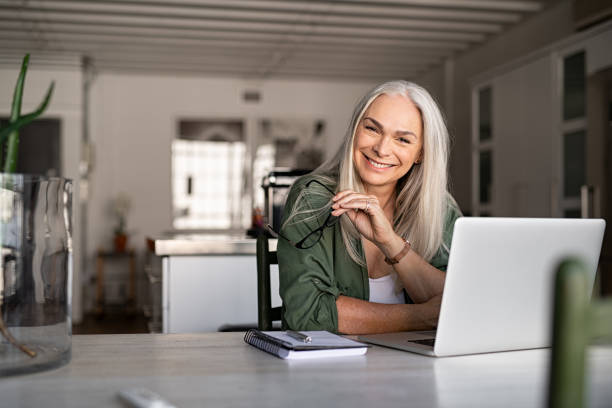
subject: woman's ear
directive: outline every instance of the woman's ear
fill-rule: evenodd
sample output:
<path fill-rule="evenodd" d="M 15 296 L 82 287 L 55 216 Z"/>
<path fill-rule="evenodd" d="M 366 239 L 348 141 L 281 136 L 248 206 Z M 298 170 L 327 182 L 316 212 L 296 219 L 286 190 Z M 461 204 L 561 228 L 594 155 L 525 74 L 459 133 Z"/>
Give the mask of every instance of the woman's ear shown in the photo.
<path fill-rule="evenodd" d="M 422 163 L 423 155 L 423 150 L 421 150 L 417 158 L 414 163 L 415 164 L 420 164 Z"/>

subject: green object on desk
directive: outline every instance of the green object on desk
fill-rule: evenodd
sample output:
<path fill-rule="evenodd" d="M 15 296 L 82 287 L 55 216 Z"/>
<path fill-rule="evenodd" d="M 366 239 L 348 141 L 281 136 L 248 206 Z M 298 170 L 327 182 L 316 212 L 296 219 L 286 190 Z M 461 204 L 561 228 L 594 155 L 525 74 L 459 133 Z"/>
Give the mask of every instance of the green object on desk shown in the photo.
<path fill-rule="evenodd" d="M 571 258 L 562 262 L 558 268 L 555 283 L 554 313 L 552 351 L 550 370 L 549 395 L 548 406 L 552 408 L 570 407 L 575 408 L 586 406 L 585 393 L 585 351 L 587 347 L 593 340 L 605 338 L 612 341 L 612 299 L 590 301 L 589 295 L 588 276 L 585 265 L 579 260 Z"/>
<path fill-rule="evenodd" d="M 257 252 L 257 270 L 258 328 L 260 330 L 269 331 L 273 329 L 273 321 L 281 321 L 281 307 L 276 307 L 272 308 L 271 303 L 270 265 L 278 264 L 277 255 L 276 251 L 270 251 L 269 248 L 268 238 L 264 235 L 260 234 L 257 239 L 256 254 Z"/>

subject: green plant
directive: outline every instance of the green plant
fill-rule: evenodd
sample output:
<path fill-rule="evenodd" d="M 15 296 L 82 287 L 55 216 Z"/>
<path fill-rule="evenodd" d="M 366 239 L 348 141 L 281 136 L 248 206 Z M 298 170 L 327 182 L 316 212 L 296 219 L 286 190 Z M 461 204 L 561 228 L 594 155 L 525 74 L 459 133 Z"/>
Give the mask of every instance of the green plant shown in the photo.
<path fill-rule="evenodd" d="M 0 146 L 3 151 L 4 162 L 2 166 L 5 173 L 13 173 L 16 171 L 19 137 L 19 129 L 32 121 L 42 114 L 46 109 L 53 93 L 54 86 L 54 82 L 51 83 L 43 101 L 35 111 L 25 115 L 21 115 L 21 109 L 24 84 L 29 61 L 29 54 L 26 54 L 23 59 L 19 76 L 14 91 L 9 124 L 0 130 Z"/>
<path fill-rule="evenodd" d="M 131 205 L 131 201 L 129 196 L 127 193 L 121 192 L 113 199 L 112 204 L 112 210 L 113 214 L 117 217 L 117 225 L 114 230 L 115 235 L 127 235 L 126 226 L 127 215 L 128 215 Z"/>
<path fill-rule="evenodd" d="M 29 54 L 26 54 L 23 59 L 20 71 L 15 88 L 12 101 L 10 119 L 8 125 L 0 130 L 0 149 L 2 153 L 2 159 L 0 163 L 5 173 L 13 173 L 16 171 L 19 141 L 19 129 L 34 120 L 46 110 L 52 95 L 54 87 L 54 82 L 51 83 L 43 101 L 35 111 L 25 115 L 21 115 L 21 110 L 24 84 L 29 61 Z M 12 344 L 33 358 L 37 354 L 23 344 L 19 344 L 16 340 L 10 333 L 4 322 L 2 311 L 3 294 L 0 292 L 0 333 L 4 337 Z M 1 275 L 0 279 L 4 279 Z"/>

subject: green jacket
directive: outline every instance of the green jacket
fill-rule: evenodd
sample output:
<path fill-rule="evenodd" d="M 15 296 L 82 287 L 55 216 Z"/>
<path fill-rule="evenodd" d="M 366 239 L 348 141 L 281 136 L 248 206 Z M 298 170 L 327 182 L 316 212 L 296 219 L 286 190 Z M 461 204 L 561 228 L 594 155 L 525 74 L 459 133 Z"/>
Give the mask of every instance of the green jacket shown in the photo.
<path fill-rule="evenodd" d="M 277 247 L 279 268 L 280 293 L 283 303 L 283 328 L 290 328 L 296 330 L 323 330 L 338 332 L 338 320 L 336 302 L 338 296 L 343 295 L 369 301 L 369 285 L 367 267 L 356 264 L 345 249 L 339 222 L 325 229 L 319 242 L 310 249 L 297 249 L 285 239 L 279 238 Z M 450 248 L 454 222 L 462 214 L 450 196 L 444 230 L 444 242 L 430 263 L 435 267 L 445 271 L 448 260 L 448 251 L 443 247 Z M 299 241 L 311 231 L 323 224 L 328 214 L 323 214 L 302 222 L 290 223 L 281 229 L 281 235 L 295 242 Z M 300 208 L 315 209 L 322 207 L 331 199 L 331 194 L 318 184 L 313 183 L 307 188 L 314 193 L 304 195 L 300 200 Z M 285 206 L 284 218 L 290 213 L 306 183 L 314 178 L 311 174 L 297 180 L 290 190 Z M 363 250 L 359 242 L 358 250 L 362 256 Z M 335 185 L 329 185 L 330 190 L 334 191 Z"/>

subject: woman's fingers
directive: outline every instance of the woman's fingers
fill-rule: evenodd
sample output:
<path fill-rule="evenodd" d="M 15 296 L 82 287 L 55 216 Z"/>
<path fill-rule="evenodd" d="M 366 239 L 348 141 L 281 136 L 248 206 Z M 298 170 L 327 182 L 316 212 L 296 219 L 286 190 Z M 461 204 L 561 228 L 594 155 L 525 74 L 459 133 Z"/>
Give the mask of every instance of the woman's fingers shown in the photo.
<path fill-rule="evenodd" d="M 345 190 L 336 194 L 332 199 L 335 203 L 346 200 L 350 197 L 354 198 L 357 197 L 371 197 L 375 198 L 375 196 L 370 196 L 366 194 L 362 193 L 358 193 L 354 191 L 350 190 Z"/>
<path fill-rule="evenodd" d="M 354 223 L 359 211 L 362 211 L 369 214 L 369 212 L 372 207 L 371 200 L 368 196 L 352 192 L 347 190 L 343 192 L 338 201 L 332 205 L 332 215 L 336 216 L 340 216 L 346 213 Z"/>
<path fill-rule="evenodd" d="M 333 198 L 334 203 L 347 195 L 355 192 L 351 190 L 342 190 L 344 191 L 338 192 Z"/>
<path fill-rule="evenodd" d="M 354 211 L 355 212 L 360 211 L 364 211 L 368 207 L 368 203 L 364 200 L 352 200 L 342 204 L 338 203 L 332 205 L 332 215 L 338 216 L 348 212 Z M 369 206 L 371 207 L 371 203 Z"/>
<path fill-rule="evenodd" d="M 339 216 L 346 214 L 360 233 L 367 239 L 375 243 L 382 242 L 393 233 L 393 228 L 383 211 L 376 196 L 359 193 L 350 190 L 346 190 L 339 193 L 333 198 L 332 213 L 333 216 Z"/>
<path fill-rule="evenodd" d="M 336 201 L 332 207 L 334 209 L 346 209 L 361 210 L 369 213 L 369 210 L 379 208 L 378 200 L 375 196 L 371 196 L 363 194 L 352 192 L 343 192 L 344 194 Z"/>
<path fill-rule="evenodd" d="M 369 200 L 364 198 L 365 199 L 355 199 L 341 203 L 338 203 L 336 207 L 338 209 L 347 209 L 367 212 L 372 209 L 372 205 Z"/>
<path fill-rule="evenodd" d="M 353 211 L 353 209 L 349 209 L 342 208 L 338 209 L 334 209 L 331 213 L 332 215 L 337 217 L 340 216 L 345 213 Z"/>

